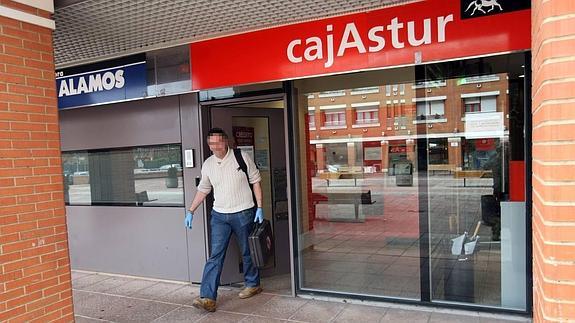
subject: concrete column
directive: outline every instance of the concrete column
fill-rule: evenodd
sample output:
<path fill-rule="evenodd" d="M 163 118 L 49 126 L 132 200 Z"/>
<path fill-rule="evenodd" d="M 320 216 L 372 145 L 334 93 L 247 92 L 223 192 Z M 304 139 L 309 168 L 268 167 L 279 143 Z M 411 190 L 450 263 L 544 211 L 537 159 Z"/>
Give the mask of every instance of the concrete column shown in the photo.
<path fill-rule="evenodd" d="M 462 168 L 462 157 L 461 138 L 459 137 L 454 137 L 452 138 L 448 138 L 448 156 L 449 162 L 447 162 L 451 165 L 454 165 L 457 170 L 461 170 Z"/>
<path fill-rule="evenodd" d="M 323 144 L 316 144 L 316 154 L 317 170 L 320 171 L 324 170 L 326 169 L 326 165 L 325 146 L 324 148 Z"/>
<path fill-rule="evenodd" d="M 381 171 L 386 173 L 388 172 L 389 164 L 389 145 L 388 141 L 381 141 L 381 166 L 382 170 Z"/>
<path fill-rule="evenodd" d="M 355 143 L 353 142 L 348 142 L 347 145 L 347 149 L 348 163 L 349 167 L 351 167 L 355 166 L 356 162 L 356 158 Z"/>
<path fill-rule="evenodd" d="M 406 151 L 407 159 L 413 163 L 414 169 L 417 169 L 417 159 L 415 145 L 415 140 L 413 139 L 407 139 L 406 142 Z"/>

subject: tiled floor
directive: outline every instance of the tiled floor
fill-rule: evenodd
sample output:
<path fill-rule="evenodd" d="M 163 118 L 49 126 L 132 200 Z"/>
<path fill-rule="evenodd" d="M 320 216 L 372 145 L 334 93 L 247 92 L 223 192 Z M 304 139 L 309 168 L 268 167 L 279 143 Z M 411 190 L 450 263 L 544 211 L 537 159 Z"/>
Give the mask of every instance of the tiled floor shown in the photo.
<path fill-rule="evenodd" d="M 265 292 L 249 299 L 242 300 L 237 297 L 238 289 L 223 287 L 219 290 L 218 309 L 215 313 L 206 313 L 191 306 L 192 300 L 199 294 L 199 286 L 180 283 L 148 280 L 74 271 L 72 277 L 74 308 L 77 322 L 241 322 L 400 322 L 491 322 L 529 322 L 530 320 L 523 317 L 437 309 L 423 307 L 381 303 L 376 306 L 369 306 L 334 300 L 329 301 L 299 298 L 286 296 L 286 277 L 268 279 L 264 281 Z"/>
<path fill-rule="evenodd" d="M 353 219 L 353 205 L 337 204 L 317 204 L 312 229 L 303 234 L 304 248 L 302 252 L 303 284 L 305 288 L 367 294 L 371 295 L 419 299 L 420 263 L 420 243 L 427 243 L 427 237 L 420 234 L 419 189 L 417 175 L 412 186 L 396 186 L 394 177 L 381 174 L 374 174 L 358 181 L 347 180 L 332 180 L 328 187 L 325 180 L 314 178 L 312 190 L 320 192 L 343 192 L 361 189 L 370 191 L 373 204 L 359 205 L 359 222 L 347 222 L 340 219 Z M 501 306 L 501 249 L 499 241 L 492 241 L 492 228 L 481 224 L 476 235 L 480 237 L 476 252 L 463 263 L 451 254 L 451 239 L 468 232 L 468 236 L 472 236 L 481 217 L 481 196 L 493 193 L 493 178 L 481 178 L 470 180 L 466 183 L 447 174 L 428 176 L 426 181 L 429 188 L 429 212 L 424 212 L 429 223 L 432 296 L 435 300 L 459 301 L 491 306 Z"/>

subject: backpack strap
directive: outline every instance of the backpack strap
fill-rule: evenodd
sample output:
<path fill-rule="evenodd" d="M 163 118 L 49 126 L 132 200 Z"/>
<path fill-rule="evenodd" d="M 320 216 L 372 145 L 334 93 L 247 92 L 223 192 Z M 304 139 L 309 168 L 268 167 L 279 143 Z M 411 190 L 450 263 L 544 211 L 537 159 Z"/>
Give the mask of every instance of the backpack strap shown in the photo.
<path fill-rule="evenodd" d="M 249 176 L 247 170 L 247 165 L 244 160 L 240 149 L 233 149 L 234 155 L 239 166 L 241 170 L 245 173 L 246 177 L 248 177 L 248 184 L 249 182 Z"/>
<path fill-rule="evenodd" d="M 244 173 L 245 174 L 251 191 L 254 204 L 254 207 L 257 207 L 257 202 L 253 188 L 253 183 L 252 185 L 249 181 L 249 176 L 247 170 L 247 165 L 244 160 L 240 149 L 233 149 L 233 152 L 236 160 L 240 168 Z"/>

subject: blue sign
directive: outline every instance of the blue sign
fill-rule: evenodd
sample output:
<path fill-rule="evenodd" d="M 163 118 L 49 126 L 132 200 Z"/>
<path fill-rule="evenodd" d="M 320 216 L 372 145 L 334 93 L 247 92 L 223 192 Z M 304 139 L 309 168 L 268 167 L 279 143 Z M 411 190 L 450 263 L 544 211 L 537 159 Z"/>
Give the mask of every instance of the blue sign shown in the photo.
<path fill-rule="evenodd" d="M 90 70 L 90 66 L 85 66 L 56 72 L 56 77 L 59 109 L 63 109 L 129 100 L 130 99 L 147 97 L 146 63 L 139 54 L 137 57 L 139 61 L 134 62 L 134 57 L 104 63 L 94 64 Z"/>

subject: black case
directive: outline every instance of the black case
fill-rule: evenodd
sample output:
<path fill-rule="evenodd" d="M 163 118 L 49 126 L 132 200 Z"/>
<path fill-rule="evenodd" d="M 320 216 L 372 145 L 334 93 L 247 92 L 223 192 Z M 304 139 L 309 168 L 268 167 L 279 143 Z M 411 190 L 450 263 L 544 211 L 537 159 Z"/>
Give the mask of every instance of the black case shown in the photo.
<path fill-rule="evenodd" d="M 268 220 L 264 219 L 262 223 L 256 223 L 253 230 L 248 239 L 249 248 L 252 260 L 254 264 L 257 268 L 264 268 L 269 260 L 272 259 L 274 242 L 273 239 L 271 225 Z"/>

